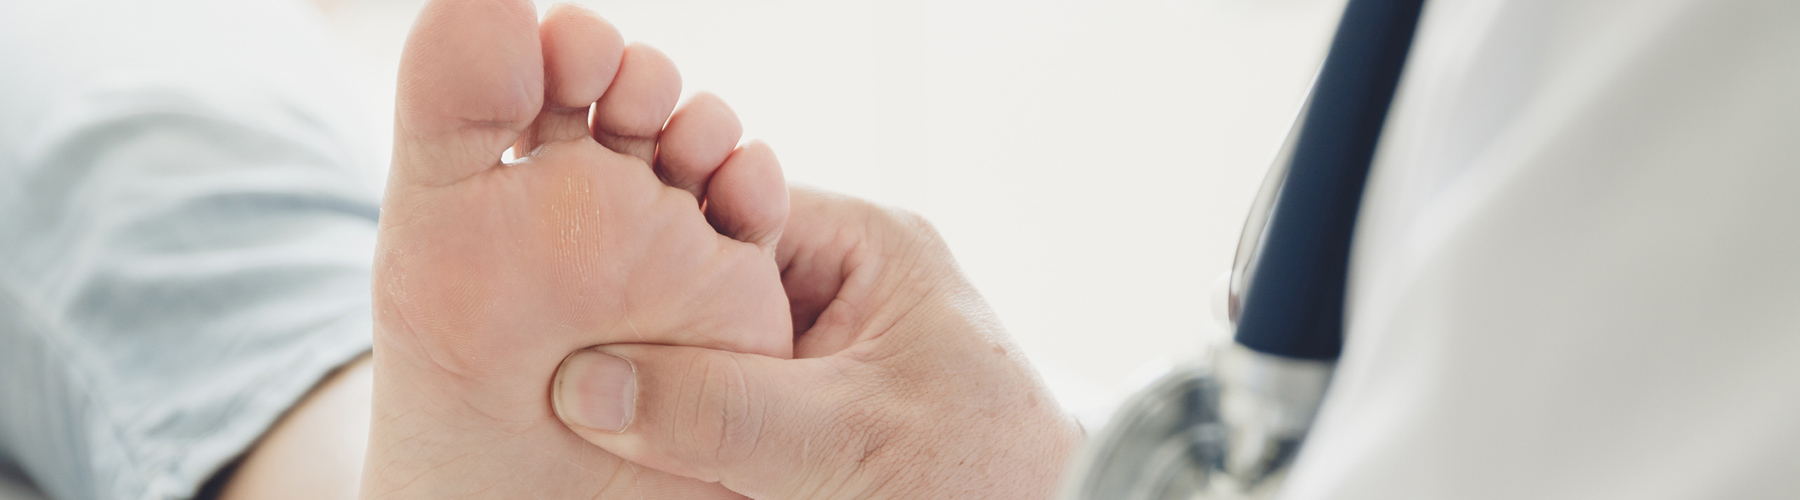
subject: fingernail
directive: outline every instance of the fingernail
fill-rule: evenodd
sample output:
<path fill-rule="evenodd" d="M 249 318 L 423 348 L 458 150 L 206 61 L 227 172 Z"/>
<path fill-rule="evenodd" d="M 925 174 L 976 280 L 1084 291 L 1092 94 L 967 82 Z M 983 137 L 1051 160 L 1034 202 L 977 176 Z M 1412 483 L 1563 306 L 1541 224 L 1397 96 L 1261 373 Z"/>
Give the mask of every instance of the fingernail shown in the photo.
<path fill-rule="evenodd" d="M 634 417 L 637 391 L 634 366 L 627 359 L 586 348 L 570 356 L 565 360 L 556 377 L 555 409 L 561 418 L 572 425 L 614 432 L 622 432 Z"/>

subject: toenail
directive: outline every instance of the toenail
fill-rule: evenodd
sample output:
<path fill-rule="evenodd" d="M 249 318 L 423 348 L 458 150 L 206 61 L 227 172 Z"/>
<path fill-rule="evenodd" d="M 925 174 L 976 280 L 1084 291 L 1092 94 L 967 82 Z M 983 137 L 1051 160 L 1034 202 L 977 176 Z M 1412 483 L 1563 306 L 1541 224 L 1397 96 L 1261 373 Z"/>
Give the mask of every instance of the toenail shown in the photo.
<path fill-rule="evenodd" d="M 571 425 L 613 432 L 622 432 L 634 417 L 637 391 L 634 366 L 627 359 L 590 349 L 584 349 L 568 357 L 563 363 L 556 377 L 555 410 L 564 421 Z"/>

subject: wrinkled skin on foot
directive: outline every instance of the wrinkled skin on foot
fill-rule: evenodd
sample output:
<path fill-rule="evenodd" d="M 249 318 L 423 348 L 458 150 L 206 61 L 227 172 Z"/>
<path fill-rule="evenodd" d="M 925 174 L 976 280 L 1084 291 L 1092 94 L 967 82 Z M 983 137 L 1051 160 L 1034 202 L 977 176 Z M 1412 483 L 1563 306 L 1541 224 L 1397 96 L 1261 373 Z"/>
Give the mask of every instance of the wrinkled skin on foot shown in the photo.
<path fill-rule="evenodd" d="M 557 6 L 539 23 L 528 1 L 438 0 L 426 6 L 408 42 L 400 76 L 394 165 L 383 207 L 374 275 L 376 320 L 374 413 L 363 498 L 737 498 L 719 486 L 634 466 L 583 441 L 558 420 L 549 401 L 549 385 L 561 358 L 584 346 L 622 342 L 702 346 L 775 357 L 791 356 L 793 329 L 772 252 L 787 210 L 785 189 L 772 152 L 756 142 L 739 148 L 737 119 L 717 98 L 701 95 L 674 111 L 680 79 L 666 58 L 646 46 L 625 46 L 610 25 L 582 9 Z M 521 159 L 506 165 L 498 160 L 509 146 L 517 146 Z"/>

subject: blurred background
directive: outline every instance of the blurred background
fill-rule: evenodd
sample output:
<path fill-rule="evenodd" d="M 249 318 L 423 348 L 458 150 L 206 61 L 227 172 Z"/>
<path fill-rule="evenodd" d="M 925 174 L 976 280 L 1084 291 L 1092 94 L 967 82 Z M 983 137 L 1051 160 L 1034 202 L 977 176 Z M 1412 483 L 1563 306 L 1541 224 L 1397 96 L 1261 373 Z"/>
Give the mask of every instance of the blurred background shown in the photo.
<path fill-rule="evenodd" d="M 1228 269 L 1242 219 L 1265 170 L 1288 129 L 1326 47 L 1343 0 L 685 0 L 659 1 L 582 0 L 633 39 L 658 46 L 680 65 L 688 92 L 704 89 L 723 96 L 738 111 L 748 135 L 774 145 L 791 180 L 916 211 L 934 221 L 968 274 L 1068 408 L 1091 427 L 1099 425 L 1128 390 L 1222 333 L 1210 310 L 1213 283 Z M 404 38 L 423 0 L 313 0 L 363 91 L 368 130 L 390 131 L 395 73 Z M 20 472 L 0 465 L 0 500 L 39 498 L 16 479 Z M 371 190 L 383 176 L 383 159 L 370 166 Z M 376 137 L 384 152 L 392 138 Z"/>
<path fill-rule="evenodd" d="M 783 0 L 756 2 L 713 0 L 638 1 L 582 0 L 632 39 L 649 43 L 668 53 L 682 69 L 686 92 L 704 89 L 723 96 L 739 113 L 748 135 L 773 144 L 791 181 L 856 195 L 921 213 L 937 224 L 966 271 L 1066 404 L 1092 424 L 1131 386 L 1168 362 L 1193 355 L 1206 338 L 1221 334 L 1209 307 L 1213 283 L 1229 267 L 1240 225 L 1263 172 L 1283 139 L 1321 58 L 1344 0 Z M 321 0 L 325 18 L 370 95 L 373 130 L 390 129 L 394 76 L 405 35 L 423 0 Z"/>

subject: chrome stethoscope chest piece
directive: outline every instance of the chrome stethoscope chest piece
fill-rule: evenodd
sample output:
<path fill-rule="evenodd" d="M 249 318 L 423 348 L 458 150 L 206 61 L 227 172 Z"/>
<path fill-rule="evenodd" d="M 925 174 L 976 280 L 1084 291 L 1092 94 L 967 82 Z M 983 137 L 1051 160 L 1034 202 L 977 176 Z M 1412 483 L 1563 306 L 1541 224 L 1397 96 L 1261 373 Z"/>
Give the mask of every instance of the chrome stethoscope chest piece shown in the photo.
<path fill-rule="evenodd" d="M 1247 217 L 1226 291 L 1224 311 L 1234 342 L 1207 351 L 1200 359 L 1173 371 L 1125 401 L 1108 427 L 1096 435 L 1067 476 L 1063 497 L 1070 500 L 1147 500 L 1265 498 L 1275 493 L 1317 413 L 1343 342 L 1343 306 L 1355 217 L 1387 113 L 1425 0 L 1349 0 L 1315 84 L 1270 170 Z"/>
<path fill-rule="evenodd" d="M 1210 346 L 1197 359 L 1174 368 L 1128 398 L 1115 412 L 1107 427 L 1091 437 L 1089 445 L 1071 467 L 1062 492 L 1065 500 L 1220 500 L 1265 498 L 1272 496 L 1305 435 L 1331 375 L 1333 363 L 1291 359 L 1263 354 L 1234 345 Z M 1224 296 L 1214 300 L 1223 302 L 1221 323 L 1234 329 L 1241 310 L 1241 296 L 1248 287 L 1266 226 L 1285 176 L 1293 139 L 1293 133 L 1270 169 L 1248 215 Z"/>

